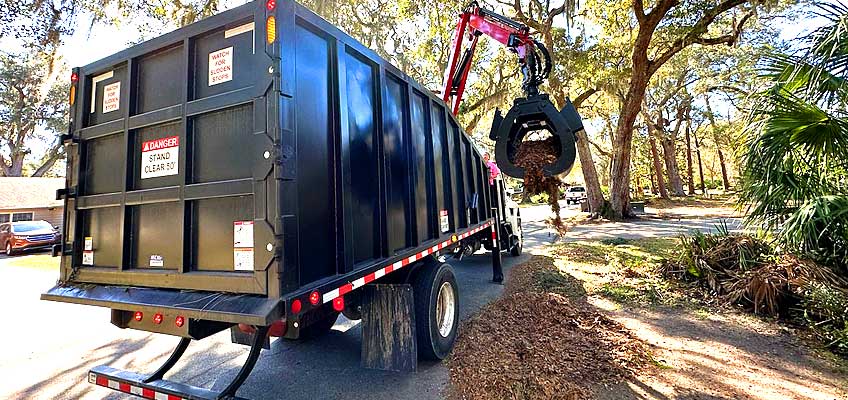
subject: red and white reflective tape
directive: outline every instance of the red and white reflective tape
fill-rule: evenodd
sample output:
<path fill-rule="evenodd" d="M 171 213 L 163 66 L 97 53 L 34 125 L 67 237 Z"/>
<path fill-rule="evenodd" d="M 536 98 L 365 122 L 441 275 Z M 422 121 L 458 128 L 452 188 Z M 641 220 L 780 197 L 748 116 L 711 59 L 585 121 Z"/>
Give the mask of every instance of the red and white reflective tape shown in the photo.
<path fill-rule="evenodd" d="M 160 400 L 187 400 L 187 398 L 170 394 L 155 391 L 151 389 L 145 388 L 121 381 L 110 379 L 105 376 L 98 375 L 90 371 L 89 376 L 89 382 L 101 386 L 149 399 Z"/>
<path fill-rule="evenodd" d="M 427 256 L 435 253 L 455 243 L 451 238 L 438 244 L 414 254 L 392 264 L 386 266 L 333 290 L 324 293 L 322 299 L 322 303 L 328 303 L 335 299 L 386 275 L 398 270 Z M 464 239 L 483 230 L 493 224 L 489 221 L 480 226 L 457 236 L 457 241 Z"/>

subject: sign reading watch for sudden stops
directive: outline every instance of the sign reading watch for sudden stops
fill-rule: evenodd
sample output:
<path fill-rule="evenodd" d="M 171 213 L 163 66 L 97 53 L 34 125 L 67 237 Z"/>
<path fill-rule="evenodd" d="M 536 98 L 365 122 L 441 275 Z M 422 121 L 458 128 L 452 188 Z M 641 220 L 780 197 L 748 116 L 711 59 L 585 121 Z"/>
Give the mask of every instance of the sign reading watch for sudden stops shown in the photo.
<path fill-rule="evenodd" d="M 174 175 L 178 175 L 179 145 L 179 136 L 172 136 L 159 139 L 143 142 L 141 150 L 141 179 Z"/>

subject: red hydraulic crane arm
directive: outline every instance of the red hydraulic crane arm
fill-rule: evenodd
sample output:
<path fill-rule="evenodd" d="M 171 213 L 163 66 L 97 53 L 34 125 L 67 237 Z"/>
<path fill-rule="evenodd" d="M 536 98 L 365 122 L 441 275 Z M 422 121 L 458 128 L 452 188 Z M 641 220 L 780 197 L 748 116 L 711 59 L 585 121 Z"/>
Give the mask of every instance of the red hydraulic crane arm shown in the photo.
<path fill-rule="evenodd" d="M 511 19 L 480 7 L 476 2 L 472 2 L 460 15 L 453 39 L 449 64 L 444 77 L 444 83 L 442 95 L 445 102 L 450 105 L 453 113 L 457 114 L 464 92 L 469 71 L 479 36 L 486 34 L 507 47 L 518 55 L 524 79 L 523 87 L 528 96 L 538 94 L 538 87 L 550 72 L 551 64 L 550 56 L 544 46 L 530 36 L 528 27 Z M 537 48 L 545 60 L 544 67 L 537 62 L 538 57 Z M 467 38 L 468 42 L 463 52 L 463 43 Z"/>

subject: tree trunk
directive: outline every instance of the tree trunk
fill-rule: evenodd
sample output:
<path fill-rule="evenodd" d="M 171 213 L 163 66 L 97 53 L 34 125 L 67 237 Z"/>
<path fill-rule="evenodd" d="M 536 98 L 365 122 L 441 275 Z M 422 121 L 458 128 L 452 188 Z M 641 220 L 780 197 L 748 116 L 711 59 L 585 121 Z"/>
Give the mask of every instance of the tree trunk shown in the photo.
<path fill-rule="evenodd" d="M 707 115 L 709 119 L 712 130 L 714 140 L 719 158 L 722 176 L 723 188 L 726 191 L 730 189 L 730 185 L 728 177 L 724 155 L 722 151 L 718 134 L 718 129 L 715 120 L 715 116 L 712 111 L 708 95 L 705 95 L 704 98 L 707 110 Z"/>
<path fill-rule="evenodd" d="M 590 213 L 594 214 L 598 213 L 602 210 L 604 202 L 603 193 L 601 189 L 598 173 L 596 167 L 591 151 L 588 136 L 585 130 L 580 130 L 576 135 L 576 144 L 582 172 L 587 192 L 587 200 L 589 204 Z M 579 109 L 584 101 L 598 91 L 595 89 L 590 89 L 578 96 L 572 103 L 575 109 Z M 558 97 L 556 99 L 560 105 L 565 104 L 565 100 Z"/>
<path fill-rule="evenodd" d="M 674 139 L 665 134 L 661 141 L 666 168 L 666 171 L 668 175 L 670 188 L 675 196 L 685 196 L 682 183 L 677 164 L 676 155 L 676 144 Z"/>
<path fill-rule="evenodd" d="M 657 194 L 658 190 L 654 180 L 655 174 L 654 168 L 652 167 L 653 168 L 649 168 L 650 188 L 652 194 Z"/>
<path fill-rule="evenodd" d="M 687 164 L 687 170 L 688 190 L 690 196 L 694 196 L 695 192 L 694 178 L 693 173 L 693 165 L 691 145 L 691 120 L 687 122 L 685 137 L 686 148 Z"/>
<path fill-rule="evenodd" d="M 12 155 L 7 171 L 6 176 L 11 177 L 21 177 L 23 174 L 23 169 L 25 154 L 20 153 L 16 153 Z"/>
<path fill-rule="evenodd" d="M 698 162 L 700 182 L 700 186 L 702 193 L 705 197 L 707 195 L 705 187 L 704 177 L 703 170 L 703 166 L 700 149 L 700 143 L 697 136 L 697 132 L 693 132 L 693 135 L 695 142 L 696 153 Z"/>
<path fill-rule="evenodd" d="M 577 134 L 577 146 L 578 154 L 580 159 L 582 172 L 587 192 L 587 200 L 589 204 L 590 213 L 594 214 L 600 212 L 603 206 L 604 199 L 600 186 L 598 174 L 591 153 L 589 146 L 589 141 L 585 130 L 580 130 Z"/>
<path fill-rule="evenodd" d="M 613 158 L 611 164 L 610 213 L 609 217 L 616 219 L 632 216 L 629 193 L 630 187 L 630 167 L 632 144 L 633 128 L 638 115 L 641 109 L 641 105 L 649 80 L 647 56 L 637 62 L 636 50 L 634 50 L 634 66 L 629 89 L 622 105 L 613 145 Z"/>
<path fill-rule="evenodd" d="M 649 140 L 653 163 L 653 174 L 656 178 L 658 191 L 661 197 L 666 199 L 670 198 L 664 182 L 662 164 L 659 157 L 657 148 L 653 134 L 651 129 L 649 126 Z"/>
<path fill-rule="evenodd" d="M 717 151 L 720 163 L 721 172 L 723 183 L 723 189 L 727 192 L 730 188 L 730 183 L 728 177 L 726 165 L 724 155 L 718 143 L 716 143 Z"/>

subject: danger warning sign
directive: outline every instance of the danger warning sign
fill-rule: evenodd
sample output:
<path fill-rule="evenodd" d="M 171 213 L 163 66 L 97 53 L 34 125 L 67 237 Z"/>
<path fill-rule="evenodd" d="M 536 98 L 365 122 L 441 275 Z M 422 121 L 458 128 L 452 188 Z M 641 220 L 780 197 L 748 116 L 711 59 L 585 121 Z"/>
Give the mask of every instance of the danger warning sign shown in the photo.
<path fill-rule="evenodd" d="M 210 86 L 226 82 L 232 80 L 233 74 L 233 65 L 232 60 L 233 46 L 210 53 L 209 55 L 208 68 L 208 85 Z"/>
<path fill-rule="evenodd" d="M 104 86 L 104 91 L 102 109 L 102 113 L 106 113 L 118 110 L 120 103 L 120 81 Z"/>
<path fill-rule="evenodd" d="M 141 156 L 141 179 L 174 175 L 178 175 L 179 145 L 179 136 L 172 136 L 144 142 L 142 143 Z"/>

